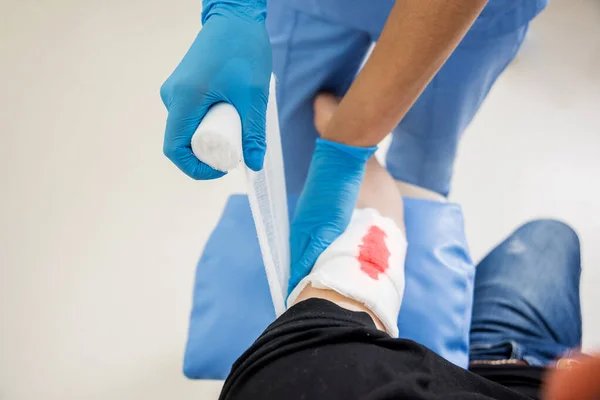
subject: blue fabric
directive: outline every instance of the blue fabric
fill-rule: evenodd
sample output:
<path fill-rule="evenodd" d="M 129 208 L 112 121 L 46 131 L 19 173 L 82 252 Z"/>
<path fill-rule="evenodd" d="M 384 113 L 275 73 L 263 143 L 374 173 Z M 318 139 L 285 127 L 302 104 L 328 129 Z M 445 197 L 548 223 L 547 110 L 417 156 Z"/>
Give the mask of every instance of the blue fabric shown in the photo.
<path fill-rule="evenodd" d="M 391 0 L 270 0 L 268 2 L 285 4 L 298 10 L 351 28 L 367 32 L 376 40 L 379 36 L 395 1 Z M 518 29 L 526 25 L 549 4 L 549 0 L 489 0 L 478 19 L 474 24 L 472 29 L 476 31 L 482 37 L 490 36 L 495 37 Z"/>
<path fill-rule="evenodd" d="M 548 365 L 572 348 L 580 347 L 582 338 L 582 321 L 579 291 L 581 268 L 579 241 L 577 235 L 569 226 L 555 220 L 539 220 L 523 225 L 484 258 L 476 268 L 475 295 L 471 333 L 471 358 L 477 360 L 517 359 L 526 361 L 530 364 L 540 366 Z"/>
<path fill-rule="evenodd" d="M 387 169 L 395 179 L 410 183 L 429 189 L 445 196 L 449 194 L 454 162 L 462 133 L 471 121 L 498 77 L 512 60 L 523 42 L 528 27 L 524 26 L 512 32 L 501 35 L 492 40 L 481 40 L 476 31 L 470 31 L 426 88 L 394 131 L 386 161 Z"/>
<path fill-rule="evenodd" d="M 343 95 L 350 85 L 371 43 L 369 35 L 365 33 L 348 29 L 297 11 L 278 1 L 268 1 L 267 26 L 272 46 L 273 58 L 273 71 L 277 77 L 277 98 L 287 191 L 299 196 L 305 181 L 318 134 L 313 121 L 313 100 L 317 93 L 324 90 Z"/>
<path fill-rule="evenodd" d="M 228 201 L 220 221 L 208 241 L 197 268 L 189 333 L 184 362 L 184 372 L 187 377 L 195 379 L 225 379 L 233 362 L 249 347 L 275 317 L 247 197 L 242 195 L 233 195 Z M 406 288 L 398 322 L 400 336 L 418 341 L 457 365 L 466 367 L 468 360 L 469 327 L 472 310 L 472 299 L 474 268 L 470 259 L 463 230 L 463 219 L 460 207 L 455 204 L 405 198 L 405 218 L 409 245 L 406 262 Z M 290 197 L 289 206 L 290 213 L 294 213 L 295 199 Z"/>
<path fill-rule="evenodd" d="M 307 182 L 298 201 L 295 213 L 290 230 L 291 270 L 288 290 L 289 294 L 311 270 L 317 259 L 325 249 L 345 231 L 349 223 L 356 204 L 367 161 L 375 152 L 378 147 L 363 148 L 346 145 L 319 138 L 317 142 L 309 170 Z"/>
<path fill-rule="evenodd" d="M 205 0 L 203 10 L 203 26 L 187 53 L 175 70 L 162 86 L 160 92 L 162 100 L 168 111 L 163 150 L 166 156 L 185 173 L 195 179 L 213 179 L 221 177 L 224 173 L 213 169 L 195 157 L 191 148 L 191 140 L 200 122 L 213 104 L 221 102 L 231 103 L 237 110 L 241 118 L 244 159 L 248 167 L 254 170 L 261 170 L 266 149 L 265 132 L 266 111 L 272 67 L 271 49 L 265 23 L 265 0 L 226 0 Z"/>
<path fill-rule="evenodd" d="M 267 26 L 271 40 L 273 55 L 273 70 L 278 78 L 278 102 L 287 187 L 291 193 L 299 194 L 306 177 L 317 133 L 313 121 L 313 100 L 320 91 L 329 91 L 343 97 L 351 84 L 371 44 L 384 24 L 393 1 L 380 1 L 376 7 L 371 0 L 319 0 L 313 3 L 302 0 L 306 10 L 328 10 L 336 4 L 336 19 L 324 11 L 310 13 L 297 10 L 288 0 L 269 0 Z M 542 8 L 545 2 L 520 1 L 500 2 L 491 0 L 482 15 L 394 132 L 393 142 L 387 157 L 387 168 L 394 177 L 435 191 L 444 195 L 449 192 L 454 161 L 461 133 L 474 116 L 496 79 L 517 53 L 527 30 L 527 23 L 511 24 L 505 21 L 513 18 L 527 22 Z M 349 13 L 356 16 L 356 23 L 350 23 L 351 18 L 343 17 Z M 512 17 L 501 17 L 509 14 L 519 15 Z M 376 28 L 364 25 L 373 23 Z M 492 29 L 497 25 L 503 28 Z"/>

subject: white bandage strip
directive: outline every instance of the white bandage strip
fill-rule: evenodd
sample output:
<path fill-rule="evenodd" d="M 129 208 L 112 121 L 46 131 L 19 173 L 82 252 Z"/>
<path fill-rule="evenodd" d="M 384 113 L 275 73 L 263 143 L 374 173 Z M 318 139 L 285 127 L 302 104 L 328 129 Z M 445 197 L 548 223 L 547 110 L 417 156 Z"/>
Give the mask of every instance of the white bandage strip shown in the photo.
<path fill-rule="evenodd" d="M 393 220 L 382 216 L 374 209 L 355 210 L 347 230 L 321 254 L 309 275 L 303 279 L 288 298 L 288 306 L 292 305 L 302 290 L 309 284 L 318 289 L 329 289 L 363 304 L 380 319 L 388 333 L 393 337 L 398 337 L 397 321 L 404 290 L 404 267 L 407 245 L 406 237 Z"/>
<path fill-rule="evenodd" d="M 266 138 L 267 146 L 263 169 L 257 172 L 245 167 L 249 201 L 263 259 L 267 279 L 276 315 L 280 315 L 284 312 L 290 268 L 289 243 L 289 226 L 282 153 L 275 93 L 275 78 L 272 76 L 266 119 Z M 197 129 L 192 139 L 192 149 L 197 158 L 215 169 L 227 172 L 236 167 L 240 163 L 242 156 L 242 130 L 240 118 L 235 108 L 228 103 L 220 103 L 211 107 Z"/>

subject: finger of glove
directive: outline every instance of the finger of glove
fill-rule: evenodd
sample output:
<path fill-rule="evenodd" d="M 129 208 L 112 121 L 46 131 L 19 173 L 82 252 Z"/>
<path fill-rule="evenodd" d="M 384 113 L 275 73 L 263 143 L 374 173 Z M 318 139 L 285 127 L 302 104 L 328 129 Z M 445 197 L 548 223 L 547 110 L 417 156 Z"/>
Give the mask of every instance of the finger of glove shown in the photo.
<path fill-rule="evenodd" d="M 266 91 L 258 90 L 256 94 L 252 96 L 250 102 L 251 106 L 244 118 L 242 128 L 243 132 L 242 142 L 245 164 L 251 169 L 255 171 L 260 171 L 263 167 L 266 150 L 266 114 L 268 99 L 268 88 Z"/>
<path fill-rule="evenodd" d="M 202 107 L 202 110 L 197 111 L 175 107 L 171 107 L 167 119 L 163 149 L 164 154 L 181 170 L 190 177 L 196 180 L 206 180 L 215 179 L 224 176 L 225 172 L 215 170 L 206 164 L 197 159 L 192 150 L 191 145 L 191 140 L 200 122 L 206 113 L 207 107 Z"/>

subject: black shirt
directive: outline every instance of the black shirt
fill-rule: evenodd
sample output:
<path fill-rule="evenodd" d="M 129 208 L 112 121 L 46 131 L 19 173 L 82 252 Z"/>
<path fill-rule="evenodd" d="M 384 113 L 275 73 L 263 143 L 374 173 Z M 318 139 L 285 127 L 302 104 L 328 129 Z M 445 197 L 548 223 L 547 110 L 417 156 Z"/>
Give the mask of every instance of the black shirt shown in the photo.
<path fill-rule="evenodd" d="M 329 399 L 363 399 L 367 400 L 402 399 L 528 399 L 527 394 L 537 398 L 537 390 L 541 383 L 541 370 L 525 366 L 484 366 L 476 367 L 482 376 L 453 365 L 425 347 L 413 341 L 390 338 L 387 334 L 376 329 L 370 317 L 365 313 L 348 311 L 326 300 L 310 299 L 292 307 L 270 326 L 261 336 L 235 363 L 221 393 L 221 399 Z"/>

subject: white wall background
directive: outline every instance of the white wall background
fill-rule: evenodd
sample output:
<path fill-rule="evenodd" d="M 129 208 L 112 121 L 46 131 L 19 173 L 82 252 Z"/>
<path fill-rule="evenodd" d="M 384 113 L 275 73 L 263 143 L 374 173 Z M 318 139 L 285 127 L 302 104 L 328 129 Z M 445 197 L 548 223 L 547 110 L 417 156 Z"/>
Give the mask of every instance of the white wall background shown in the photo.
<path fill-rule="evenodd" d="M 215 398 L 220 385 L 187 381 L 181 372 L 195 262 L 228 194 L 243 190 L 242 176 L 236 173 L 218 182 L 195 183 L 185 177 L 161 155 L 165 112 L 158 96 L 159 87 L 188 48 L 199 26 L 199 0 L 162 1 L 148 0 L 4 0 L 0 2 L 0 246 L 0 400 L 41 399 L 186 399 Z M 556 0 L 535 22 L 521 54 L 497 84 L 463 141 L 452 198 L 464 205 L 471 248 L 476 260 L 522 221 L 539 216 L 558 217 L 573 224 L 583 242 L 584 279 L 582 284 L 586 346 L 600 348 L 600 246 L 600 190 L 597 177 L 600 169 L 600 2 L 593 0 Z"/>

